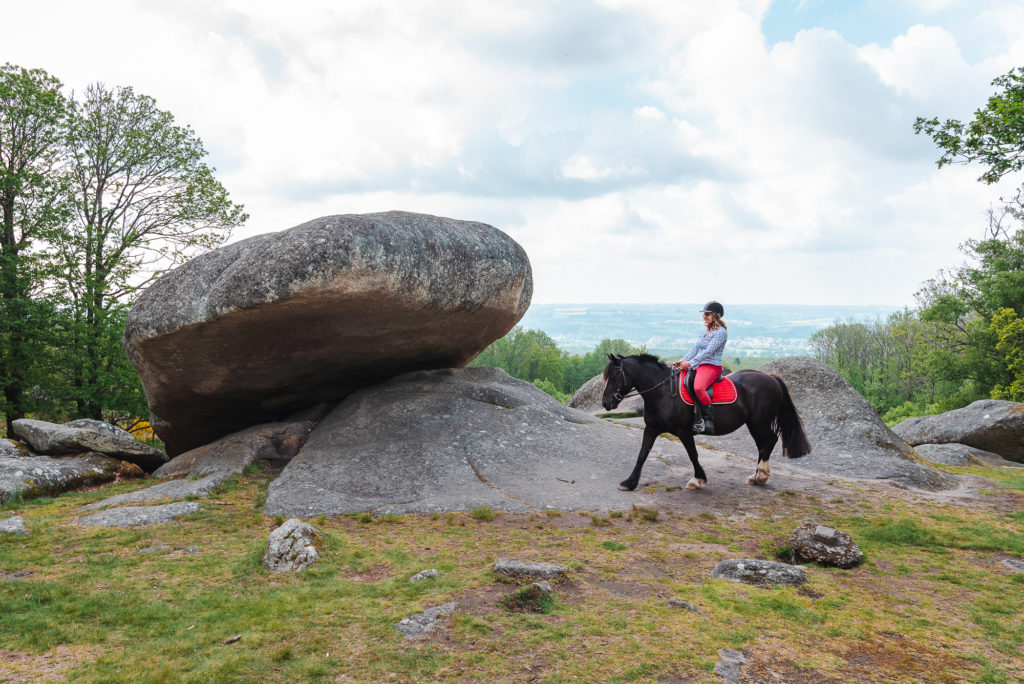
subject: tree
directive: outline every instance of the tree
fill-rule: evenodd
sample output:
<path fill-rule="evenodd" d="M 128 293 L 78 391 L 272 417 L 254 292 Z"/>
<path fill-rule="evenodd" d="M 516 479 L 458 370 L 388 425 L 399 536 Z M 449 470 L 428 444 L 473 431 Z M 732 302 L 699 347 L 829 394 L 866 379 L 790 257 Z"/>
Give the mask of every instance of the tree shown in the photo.
<path fill-rule="evenodd" d="M 961 164 L 979 162 L 988 167 L 978 179 L 989 184 L 996 182 L 1006 174 L 1024 169 L 1024 67 L 1019 67 L 991 81 L 1002 91 L 991 95 L 985 107 L 975 111 L 974 119 L 966 124 L 952 118 L 940 123 L 938 118 L 917 117 L 914 124 L 915 134 L 926 133 L 943 152 L 937 163 L 939 167 L 954 163 Z"/>
<path fill-rule="evenodd" d="M 124 304 L 164 269 L 180 263 L 197 253 L 220 245 L 247 217 L 241 206 L 231 202 L 226 191 L 203 160 L 207 152 L 191 128 L 176 125 L 171 114 L 158 108 L 154 100 L 127 87 L 108 88 L 101 84 L 89 85 L 81 102 L 75 104 L 66 140 L 68 159 L 67 177 L 73 216 L 69 224 L 53 236 L 52 242 L 60 262 L 60 284 L 71 313 L 67 331 L 76 354 L 71 359 L 70 399 L 76 403 L 78 415 L 101 419 L 104 405 L 133 392 L 122 383 L 138 383 L 112 331 L 123 324 Z"/>
<path fill-rule="evenodd" d="M 1024 311 L 1024 201 L 1020 188 L 1015 197 L 989 213 L 989 228 L 983 240 L 970 240 L 961 247 L 973 262 L 930 283 L 925 292 L 927 300 L 921 311 L 921 320 L 939 322 L 945 335 L 943 350 L 932 359 L 932 371 L 949 379 L 959 377 L 968 380 L 961 390 L 961 399 L 968 400 L 985 396 L 1015 396 L 1019 384 L 1016 375 L 1024 349 L 1017 321 Z M 942 151 L 938 165 L 979 162 L 987 167 L 978 180 L 992 184 L 1009 173 L 1024 170 L 1024 70 L 1023 66 L 993 80 L 1000 91 L 989 97 L 986 107 L 976 111 L 974 119 L 966 124 L 959 121 L 917 118 L 914 125 L 915 132 L 929 134 Z"/>
<path fill-rule="evenodd" d="M 0 69 L 0 409 L 4 413 L 7 435 L 12 434 L 12 422 L 32 408 L 30 393 L 37 371 L 46 364 L 40 363 L 39 350 L 44 347 L 49 331 L 49 303 L 37 297 L 47 275 L 45 255 L 38 247 L 66 217 L 59 179 L 62 160 L 61 144 L 68 108 L 59 80 L 38 69 L 29 70 L 5 63 Z"/>

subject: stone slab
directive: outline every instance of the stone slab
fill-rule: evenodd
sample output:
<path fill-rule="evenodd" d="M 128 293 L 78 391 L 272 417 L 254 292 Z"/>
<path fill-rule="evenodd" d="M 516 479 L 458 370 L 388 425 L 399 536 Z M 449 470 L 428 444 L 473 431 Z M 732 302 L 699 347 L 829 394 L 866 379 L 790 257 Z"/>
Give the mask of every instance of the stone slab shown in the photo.
<path fill-rule="evenodd" d="M 194 502 L 177 502 L 168 504 L 153 506 L 115 508 L 92 514 L 79 519 L 79 524 L 89 526 L 126 527 L 145 526 L 170 522 L 179 517 L 193 513 L 199 510 L 199 504 Z"/>

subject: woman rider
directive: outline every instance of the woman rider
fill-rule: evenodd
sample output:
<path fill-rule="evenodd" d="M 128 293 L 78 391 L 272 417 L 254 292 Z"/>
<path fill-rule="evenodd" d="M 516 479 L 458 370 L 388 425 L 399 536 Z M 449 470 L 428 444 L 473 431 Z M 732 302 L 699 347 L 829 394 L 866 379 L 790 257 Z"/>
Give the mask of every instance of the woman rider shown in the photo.
<path fill-rule="evenodd" d="M 703 320 L 706 330 L 693 347 L 682 359 L 673 363 L 673 368 L 685 371 L 695 370 L 695 375 L 692 379 L 692 385 L 688 382 L 695 400 L 700 406 L 699 416 L 695 409 L 694 433 L 714 434 L 711 400 L 706 390 L 722 373 L 722 355 L 728 338 L 727 327 L 722 318 L 725 309 L 718 301 L 710 301 L 702 308 Z"/>

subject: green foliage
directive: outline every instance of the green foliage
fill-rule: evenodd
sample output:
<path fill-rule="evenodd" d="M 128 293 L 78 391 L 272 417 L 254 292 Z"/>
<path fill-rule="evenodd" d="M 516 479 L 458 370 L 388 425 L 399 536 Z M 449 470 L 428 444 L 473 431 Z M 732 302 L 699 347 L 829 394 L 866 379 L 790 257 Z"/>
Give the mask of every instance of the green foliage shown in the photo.
<path fill-rule="evenodd" d="M 8 433 L 12 422 L 43 405 L 45 400 L 32 390 L 45 376 L 49 364 L 45 354 L 53 345 L 47 343 L 54 304 L 43 297 L 43 285 L 53 273 L 41 244 L 66 218 L 67 204 L 63 197 L 61 139 L 68 117 L 68 102 L 61 93 L 61 82 L 40 69 L 31 70 L 8 64 L 0 66 L 0 410 L 4 413 Z"/>
<path fill-rule="evenodd" d="M 1007 384 L 997 384 L 993 390 L 992 397 L 998 399 L 1006 399 L 1019 402 L 1024 401 L 1024 321 L 1017 312 L 1009 308 L 1001 308 L 992 319 L 992 326 L 998 340 L 996 347 L 998 351 L 1004 354 L 1010 376 Z"/>
<path fill-rule="evenodd" d="M 975 111 L 974 119 L 966 123 L 951 118 L 941 123 L 938 118 L 917 117 L 914 124 L 915 133 L 928 134 L 943 153 L 937 163 L 940 168 L 948 164 L 963 164 L 978 162 L 988 167 L 978 179 L 986 183 L 995 183 L 1006 174 L 1024 169 L 1024 67 L 1019 67 L 991 81 L 1001 90 L 990 97 L 985 107 Z"/>
<path fill-rule="evenodd" d="M 470 366 L 500 368 L 513 377 L 530 382 L 562 403 L 566 403 L 583 384 L 603 371 L 609 353 L 627 355 L 645 352 L 646 347 L 635 347 L 622 339 L 604 339 L 590 352 L 584 355 L 571 355 L 558 347 L 556 342 L 545 332 L 537 330 L 528 330 L 517 326 L 504 337 L 496 341 L 471 362 Z"/>
<path fill-rule="evenodd" d="M 471 516 L 475 519 L 485 521 L 491 521 L 494 517 L 494 513 L 489 506 L 481 506 L 472 510 Z"/>
<path fill-rule="evenodd" d="M 99 84 L 88 86 L 78 100 L 63 97 L 60 81 L 40 70 L 28 70 L 8 64 L 0 68 L 0 332 L 0 408 L 8 423 L 29 413 L 42 418 L 92 417 L 129 427 L 148 410 L 139 381 L 120 344 L 126 314 L 136 294 L 164 270 L 223 242 L 246 217 L 203 161 L 207 153 L 191 128 L 176 125 L 171 114 L 159 109 L 153 99 L 127 88 L 108 88 Z"/>

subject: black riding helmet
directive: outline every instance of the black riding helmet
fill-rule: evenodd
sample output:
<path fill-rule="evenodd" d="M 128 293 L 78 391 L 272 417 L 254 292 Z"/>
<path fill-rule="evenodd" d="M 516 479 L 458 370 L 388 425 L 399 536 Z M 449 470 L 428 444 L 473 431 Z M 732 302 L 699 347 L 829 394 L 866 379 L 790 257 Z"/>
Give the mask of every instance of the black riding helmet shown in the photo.
<path fill-rule="evenodd" d="M 724 310 L 723 305 L 716 301 L 710 301 L 706 303 L 701 311 L 703 313 L 715 313 L 720 316 L 724 316 Z"/>

